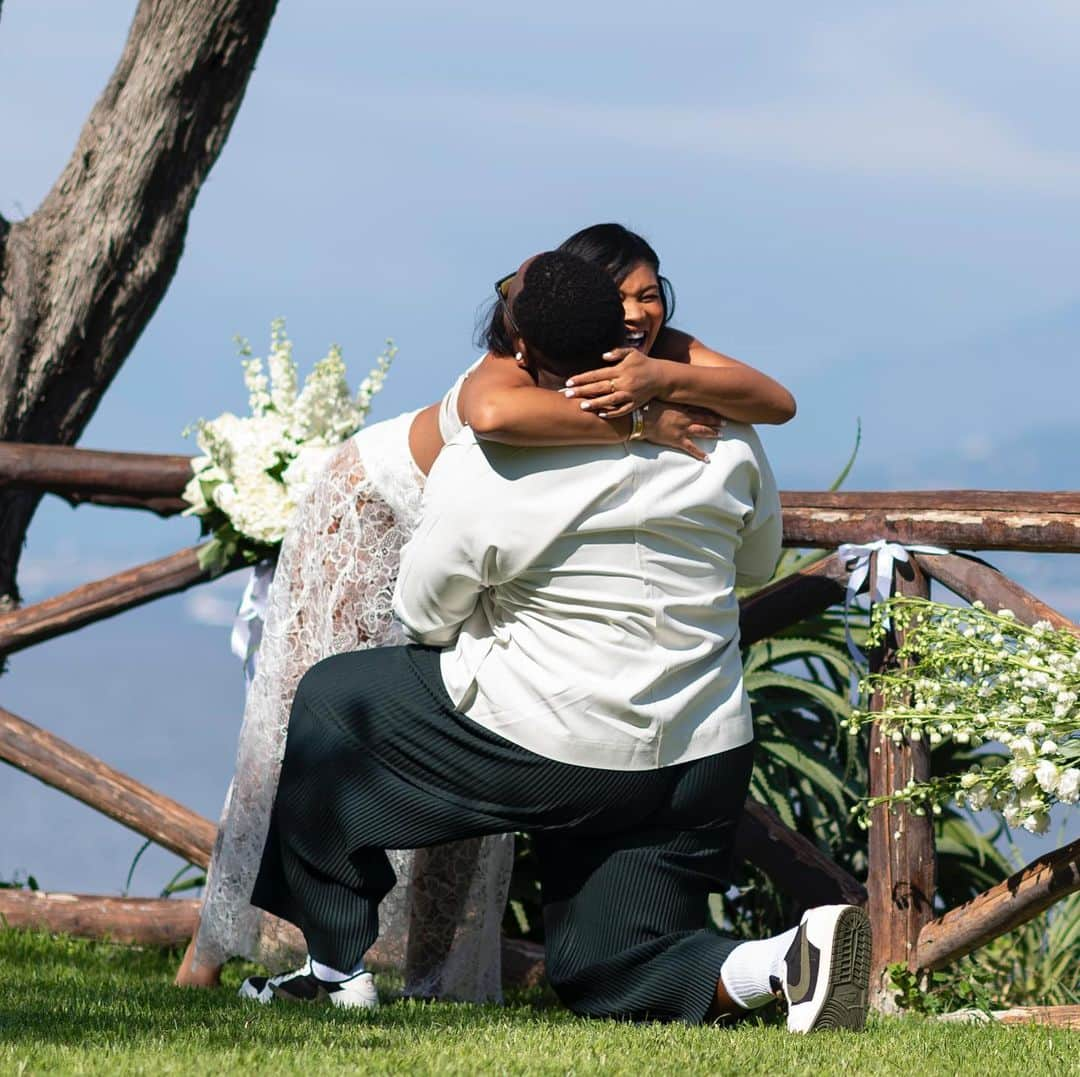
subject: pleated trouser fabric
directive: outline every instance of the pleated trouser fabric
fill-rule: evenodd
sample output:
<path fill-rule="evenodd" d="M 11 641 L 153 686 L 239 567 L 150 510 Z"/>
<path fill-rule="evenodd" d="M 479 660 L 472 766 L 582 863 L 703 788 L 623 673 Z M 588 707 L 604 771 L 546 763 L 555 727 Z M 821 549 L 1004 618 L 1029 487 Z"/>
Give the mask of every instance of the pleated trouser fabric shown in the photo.
<path fill-rule="evenodd" d="M 301 927 L 313 957 L 334 968 L 355 967 L 378 936 L 378 903 L 395 883 L 386 848 L 417 848 L 469 837 L 519 830 L 533 833 L 540 864 L 548 978 L 563 1002 L 577 1013 L 596 1016 L 700 1022 L 713 999 L 721 964 L 737 943 L 708 929 L 707 895 L 722 890 L 752 766 L 752 746 L 653 771 L 623 771 L 574 766 L 544 758 L 492 733 L 454 709 L 440 678 L 437 649 L 395 646 L 341 655 L 322 661 L 305 675 L 296 694 L 276 801 L 253 902 Z"/>

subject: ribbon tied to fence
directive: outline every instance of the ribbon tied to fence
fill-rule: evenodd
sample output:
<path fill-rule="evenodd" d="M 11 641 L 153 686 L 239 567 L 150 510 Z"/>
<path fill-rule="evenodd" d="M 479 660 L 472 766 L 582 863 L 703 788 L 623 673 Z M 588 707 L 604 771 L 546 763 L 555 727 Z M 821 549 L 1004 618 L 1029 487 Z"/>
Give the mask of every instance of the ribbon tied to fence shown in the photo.
<path fill-rule="evenodd" d="M 243 663 L 245 683 L 249 688 L 254 675 L 256 656 L 263 632 L 267 608 L 268 595 L 276 564 L 276 559 L 266 559 L 256 564 L 245 588 L 234 620 L 230 640 L 231 650 Z"/>
<path fill-rule="evenodd" d="M 844 609 L 845 640 L 853 665 L 850 677 L 851 705 L 858 705 L 860 672 L 869 669 L 868 661 L 854 641 L 850 626 L 850 611 L 860 590 L 870 575 L 871 563 L 876 554 L 875 574 L 869 589 L 871 607 L 888 599 L 892 593 L 896 562 L 908 563 L 910 553 L 943 554 L 951 552 L 943 548 L 926 545 L 905 545 L 880 539 L 864 544 L 847 543 L 838 546 L 837 555 L 850 570 L 845 594 Z"/>

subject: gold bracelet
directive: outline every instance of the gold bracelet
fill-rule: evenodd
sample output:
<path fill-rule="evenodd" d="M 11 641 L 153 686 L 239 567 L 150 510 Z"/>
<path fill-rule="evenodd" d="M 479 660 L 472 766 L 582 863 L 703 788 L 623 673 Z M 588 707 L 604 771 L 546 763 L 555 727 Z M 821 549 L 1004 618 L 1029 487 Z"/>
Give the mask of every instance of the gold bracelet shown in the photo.
<path fill-rule="evenodd" d="M 644 411 L 642 408 L 634 408 L 632 412 L 632 424 L 630 433 L 628 439 L 630 441 L 643 439 L 645 422 Z"/>

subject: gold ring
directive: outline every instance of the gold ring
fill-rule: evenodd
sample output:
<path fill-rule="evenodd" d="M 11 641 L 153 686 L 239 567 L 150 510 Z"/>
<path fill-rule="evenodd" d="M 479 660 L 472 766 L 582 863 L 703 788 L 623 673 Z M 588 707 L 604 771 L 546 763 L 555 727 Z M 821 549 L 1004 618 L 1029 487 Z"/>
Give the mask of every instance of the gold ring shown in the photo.
<path fill-rule="evenodd" d="M 610 387 L 609 394 L 613 394 L 616 392 L 615 381 L 611 379 L 610 383 Z"/>

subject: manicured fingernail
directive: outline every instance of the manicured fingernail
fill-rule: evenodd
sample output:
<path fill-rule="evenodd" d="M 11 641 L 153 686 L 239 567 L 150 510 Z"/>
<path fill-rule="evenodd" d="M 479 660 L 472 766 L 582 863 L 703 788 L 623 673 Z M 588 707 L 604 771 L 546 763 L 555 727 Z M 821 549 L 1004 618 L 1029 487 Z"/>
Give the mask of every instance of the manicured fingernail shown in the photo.
<path fill-rule="evenodd" d="M 710 457 L 706 455 L 705 457 L 704 455 L 702 462 L 706 463 L 710 462 Z"/>
<path fill-rule="evenodd" d="M 590 401 L 582 401 L 580 405 L 582 410 L 589 410 L 590 406 Z"/>
<path fill-rule="evenodd" d="M 567 387 L 573 386 L 575 383 L 573 379 L 571 378 L 572 379 L 568 379 L 565 383 Z"/>
<path fill-rule="evenodd" d="M 608 413 L 604 412 L 597 412 L 598 417 L 605 418 L 607 418 Z"/>
<path fill-rule="evenodd" d="M 562 392 L 565 397 L 569 398 L 573 398 L 576 394 L 575 389 L 564 389 Z"/>

